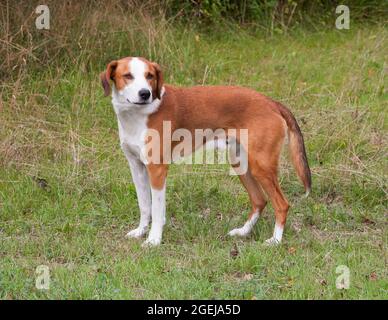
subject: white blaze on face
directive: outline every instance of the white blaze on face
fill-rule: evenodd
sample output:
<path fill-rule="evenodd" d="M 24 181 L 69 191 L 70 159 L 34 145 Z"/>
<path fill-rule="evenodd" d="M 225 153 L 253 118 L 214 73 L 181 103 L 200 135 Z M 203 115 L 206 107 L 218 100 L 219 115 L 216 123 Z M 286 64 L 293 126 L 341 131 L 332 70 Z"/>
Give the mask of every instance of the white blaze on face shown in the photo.
<path fill-rule="evenodd" d="M 129 71 L 133 77 L 120 93 L 125 96 L 128 102 L 133 103 L 137 103 L 142 102 L 139 96 L 139 90 L 146 89 L 152 92 L 152 89 L 147 80 L 145 76 L 148 67 L 143 61 L 138 58 L 132 58 L 129 63 Z M 150 98 L 144 102 L 150 103 L 152 99 L 152 95 L 150 95 Z"/>

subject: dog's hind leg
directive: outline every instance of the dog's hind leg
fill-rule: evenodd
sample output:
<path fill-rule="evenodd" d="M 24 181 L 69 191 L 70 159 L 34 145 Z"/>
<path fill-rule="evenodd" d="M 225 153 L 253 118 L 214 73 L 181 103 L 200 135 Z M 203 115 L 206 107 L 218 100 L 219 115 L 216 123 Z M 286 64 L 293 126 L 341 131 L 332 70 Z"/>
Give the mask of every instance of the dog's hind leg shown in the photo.
<path fill-rule="evenodd" d="M 252 210 L 249 214 L 248 219 L 242 227 L 234 229 L 228 233 L 231 236 L 239 236 L 244 237 L 250 234 L 260 215 L 264 209 L 267 202 L 265 198 L 264 194 L 260 186 L 250 172 L 249 167 L 247 161 L 247 156 L 244 150 L 240 148 L 243 153 L 237 155 L 241 160 L 237 161 L 236 157 L 232 157 L 232 166 L 235 170 L 239 177 L 241 182 L 244 186 L 248 193 L 252 206 Z M 245 169 L 241 170 L 244 166 L 242 163 L 245 159 Z"/>
<path fill-rule="evenodd" d="M 242 227 L 231 230 L 227 235 L 234 236 L 248 236 L 251 232 L 258 219 L 260 215 L 263 211 L 265 207 L 267 202 L 264 194 L 261 188 L 257 182 L 252 175 L 248 168 L 247 172 L 244 174 L 239 176 L 240 181 L 241 181 L 248 193 L 252 207 L 252 209 L 249 214 L 248 219 Z"/>
<path fill-rule="evenodd" d="M 260 186 L 252 175 L 251 171 L 249 169 L 248 158 L 248 154 L 243 146 L 233 138 L 229 138 L 229 159 L 234 171 L 238 176 L 248 193 L 252 207 L 251 211 L 246 222 L 242 227 L 231 230 L 227 235 L 234 236 L 248 236 L 251 232 L 266 204 L 266 199 Z"/>
<path fill-rule="evenodd" d="M 252 170 L 252 174 L 260 184 L 270 199 L 275 212 L 275 226 L 274 230 L 273 235 L 270 239 L 266 240 L 266 244 L 272 245 L 280 243 L 282 239 L 283 232 L 284 226 L 286 222 L 289 206 L 288 202 L 284 196 L 280 187 L 277 176 L 277 166 L 273 165 L 267 166 L 262 165 L 269 162 L 261 160 L 256 162 L 256 166 Z"/>

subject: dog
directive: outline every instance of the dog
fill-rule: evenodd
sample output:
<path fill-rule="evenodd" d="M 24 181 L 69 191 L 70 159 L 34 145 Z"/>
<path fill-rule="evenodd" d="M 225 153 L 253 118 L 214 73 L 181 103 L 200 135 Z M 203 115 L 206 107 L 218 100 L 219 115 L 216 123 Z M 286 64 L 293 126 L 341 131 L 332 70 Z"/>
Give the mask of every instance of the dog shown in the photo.
<path fill-rule="evenodd" d="M 307 159 L 303 137 L 299 125 L 290 110 L 283 105 L 251 89 L 235 86 L 205 86 L 181 87 L 164 84 L 161 67 L 156 63 L 140 57 L 126 57 L 109 63 L 105 71 L 100 74 L 101 81 L 105 96 L 111 95 L 113 107 L 117 116 L 120 144 L 129 164 L 132 177 L 136 190 L 140 212 L 140 222 L 137 228 L 127 233 L 127 237 L 138 238 L 145 236 L 152 219 L 152 225 L 143 246 L 156 246 L 161 243 L 163 228 L 166 221 L 166 181 L 169 163 L 165 158 L 171 156 L 167 151 L 167 145 L 153 146 L 161 149 L 157 160 L 149 161 L 141 155 L 145 145 L 151 142 L 146 133 L 151 130 L 163 136 L 163 123 L 169 121 L 172 130 L 183 128 L 192 134 L 197 129 L 247 129 L 249 139 L 242 149 L 246 151 L 247 169 L 238 175 L 249 196 L 252 208 L 244 225 L 229 232 L 230 236 L 248 236 L 267 204 L 266 193 L 275 211 L 275 226 L 273 234 L 265 243 L 275 245 L 281 242 L 289 208 L 289 204 L 280 187 L 278 180 L 278 163 L 283 144 L 288 140 L 291 159 L 297 174 L 304 186 L 307 196 L 311 189 L 311 174 Z M 238 146 L 239 139 L 234 137 Z"/>

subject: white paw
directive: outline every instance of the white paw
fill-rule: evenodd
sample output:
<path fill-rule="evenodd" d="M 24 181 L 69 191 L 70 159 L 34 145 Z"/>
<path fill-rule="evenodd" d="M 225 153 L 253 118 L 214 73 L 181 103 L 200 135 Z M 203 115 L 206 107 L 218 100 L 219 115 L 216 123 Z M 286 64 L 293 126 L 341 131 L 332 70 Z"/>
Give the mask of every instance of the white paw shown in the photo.
<path fill-rule="evenodd" d="M 145 228 L 141 228 L 139 227 L 135 229 L 128 232 L 126 235 L 127 238 L 141 238 L 145 234 L 147 229 Z"/>
<path fill-rule="evenodd" d="M 237 228 L 232 230 L 227 234 L 230 236 L 237 236 L 244 237 L 249 235 L 249 231 L 248 233 L 244 228 Z"/>
<path fill-rule="evenodd" d="M 268 239 L 263 243 L 266 245 L 271 246 L 275 246 L 280 244 L 280 241 L 277 239 L 273 237 L 272 237 Z"/>
<path fill-rule="evenodd" d="M 160 245 L 161 241 L 161 238 L 150 238 L 150 237 L 145 241 L 143 242 L 142 246 L 143 248 L 148 247 L 154 247 Z"/>

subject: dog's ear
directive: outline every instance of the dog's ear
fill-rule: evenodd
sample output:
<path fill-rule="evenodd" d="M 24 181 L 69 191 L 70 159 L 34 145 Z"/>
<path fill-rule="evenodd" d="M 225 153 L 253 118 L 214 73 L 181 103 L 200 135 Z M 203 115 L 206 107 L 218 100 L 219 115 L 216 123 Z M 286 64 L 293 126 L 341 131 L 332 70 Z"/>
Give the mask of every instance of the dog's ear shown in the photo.
<path fill-rule="evenodd" d="M 117 66 L 117 61 L 113 61 L 108 64 L 106 71 L 100 73 L 100 78 L 104 92 L 105 96 L 107 96 L 109 95 L 111 91 L 111 87 L 110 82 L 112 80 L 114 80 L 114 76 L 115 70 Z"/>
<path fill-rule="evenodd" d="M 159 99 L 161 99 L 161 93 L 163 85 L 163 76 L 161 68 L 157 63 L 153 62 L 152 64 L 155 69 L 156 73 L 156 79 L 157 83 L 156 88 L 156 97 Z"/>

